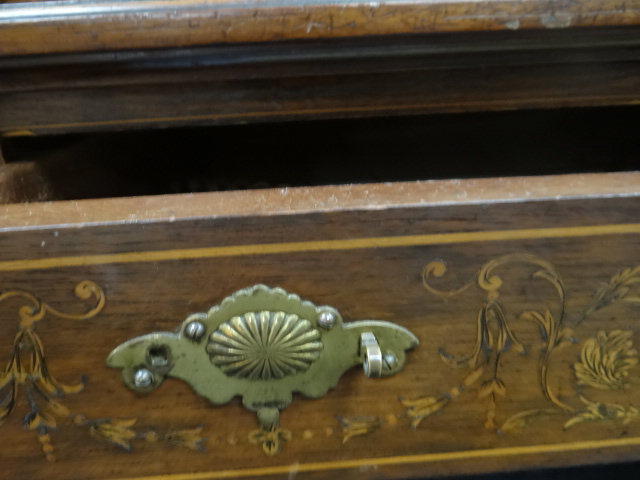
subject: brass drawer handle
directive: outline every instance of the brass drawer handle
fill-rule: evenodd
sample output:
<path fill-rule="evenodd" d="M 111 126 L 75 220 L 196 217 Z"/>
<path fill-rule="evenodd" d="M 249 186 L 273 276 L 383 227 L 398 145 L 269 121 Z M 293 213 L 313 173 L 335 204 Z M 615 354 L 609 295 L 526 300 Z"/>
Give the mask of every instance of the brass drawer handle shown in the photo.
<path fill-rule="evenodd" d="M 121 369 L 124 383 L 137 392 L 148 392 L 158 387 L 167 376 L 179 378 L 190 384 L 195 391 L 215 404 L 225 404 L 235 396 L 242 396 L 245 408 L 256 412 L 263 430 L 277 429 L 279 425 L 279 412 L 291 404 L 293 391 L 313 398 L 322 397 L 337 384 L 343 373 L 354 366 L 362 364 L 367 377 L 388 377 L 401 371 L 406 361 L 406 351 L 418 345 L 418 339 L 408 330 L 391 322 L 368 320 L 345 323 L 337 310 L 328 306 L 318 306 L 282 289 L 257 285 L 236 292 L 206 313 L 195 313 L 186 318 L 177 332 L 158 332 L 131 339 L 113 350 L 106 361 L 108 366 Z"/>

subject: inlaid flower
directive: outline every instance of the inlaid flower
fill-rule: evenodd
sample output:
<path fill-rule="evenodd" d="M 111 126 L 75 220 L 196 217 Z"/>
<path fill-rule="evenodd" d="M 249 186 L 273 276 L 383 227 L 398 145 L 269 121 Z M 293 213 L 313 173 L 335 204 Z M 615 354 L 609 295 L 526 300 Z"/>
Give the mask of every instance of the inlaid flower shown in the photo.
<path fill-rule="evenodd" d="M 274 426 L 267 428 L 263 428 L 251 431 L 249 435 L 249 441 L 253 444 L 262 446 L 264 452 L 268 455 L 274 455 L 280 452 L 282 447 L 282 444 L 291 440 L 292 436 L 291 431 Z"/>
<path fill-rule="evenodd" d="M 367 416 L 351 418 L 348 418 L 337 416 L 337 420 L 343 425 L 343 439 L 342 443 L 345 444 L 350 439 L 357 436 L 369 434 L 374 432 L 380 429 L 384 422 L 383 418 L 376 416 Z"/>
<path fill-rule="evenodd" d="M 206 440 L 200 436 L 204 427 L 200 426 L 192 429 L 176 430 L 172 430 L 166 433 L 165 439 L 169 445 L 183 447 L 198 451 L 205 452 L 205 446 Z"/>
<path fill-rule="evenodd" d="M 438 413 L 448 405 L 451 400 L 451 395 L 442 395 L 440 396 L 424 396 L 413 399 L 399 399 L 402 404 L 407 407 L 407 414 L 411 419 L 411 428 L 415 429 L 419 426 L 423 419 L 430 416 Z"/>
<path fill-rule="evenodd" d="M 136 438 L 136 433 L 132 428 L 137 421 L 136 417 L 131 419 L 104 419 L 89 421 L 90 427 L 90 434 L 94 437 L 106 440 L 119 446 L 127 451 L 131 451 L 132 447 L 130 441 Z"/>
<path fill-rule="evenodd" d="M 586 385 L 601 389 L 607 389 L 611 390 L 625 388 L 628 383 L 629 370 L 638 363 L 638 351 L 632 348 L 632 331 L 615 330 L 608 333 L 600 331 L 596 337 L 588 339 L 584 345 L 579 362 L 574 365 L 576 377 L 579 385 Z"/>
<path fill-rule="evenodd" d="M 283 312 L 261 311 L 263 312 L 248 312 L 241 316 L 237 316 L 222 324 L 211 334 L 206 349 L 210 356 L 212 363 L 219 367 L 227 375 L 233 377 L 265 380 L 284 377 L 306 371 L 318 358 L 323 347 L 320 338 L 320 333 L 308 320 Z"/>

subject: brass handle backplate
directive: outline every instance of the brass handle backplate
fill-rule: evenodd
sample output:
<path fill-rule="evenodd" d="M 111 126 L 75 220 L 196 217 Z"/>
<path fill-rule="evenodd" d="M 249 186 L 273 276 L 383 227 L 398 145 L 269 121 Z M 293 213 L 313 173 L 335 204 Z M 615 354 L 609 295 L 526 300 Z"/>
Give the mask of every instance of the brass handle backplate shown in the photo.
<path fill-rule="evenodd" d="M 322 397 L 337 384 L 342 374 L 360 363 L 368 377 L 388 377 L 401 371 L 406 361 L 405 351 L 418 345 L 418 339 L 408 330 L 390 322 L 366 320 L 345 323 L 337 309 L 327 306 L 318 306 L 282 289 L 257 285 L 236 292 L 206 313 L 195 313 L 186 318 L 177 332 L 157 332 L 132 339 L 118 346 L 108 357 L 106 365 L 121 369 L 124 383 L 137 392 L 148 392 L 158 387 L 167 376 L 179 378 L 190 384 L 195 391 L 215 404 L 225 404 L 235 396 L 242 396 L 245 408 L 256 412 L 263 431 L 272 431 L 279 427 L 279 412 L 291 404 L 293 391 L 312 398 Z"/>

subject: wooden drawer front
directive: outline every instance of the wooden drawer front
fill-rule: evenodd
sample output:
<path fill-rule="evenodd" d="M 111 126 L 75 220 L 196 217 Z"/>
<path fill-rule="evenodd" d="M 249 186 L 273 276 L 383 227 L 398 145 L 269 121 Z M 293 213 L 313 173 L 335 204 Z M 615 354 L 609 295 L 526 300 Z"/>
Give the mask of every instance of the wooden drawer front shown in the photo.
<path fill-rule="evenodd" d="M 640 443 L 640 393 L 637 344 L 640 289 L 640 205 L 637 195 L 640 175 L 627 174 L 341 187 L 46 204 L 8 206 L 0 214 L 0 319 L 0 361 L 4 364 L 1 437 L 2 468 L 8 478 L 86 478 L 204 479 L 279 476 L 319 478 L 347 474 L 355 478 L 422 476 L 637 459 Z M 409 329 L 421 340 L 402 373 L 387 379 L 367 379 L 360 369 L 353 369 L 324 397 L 312 400 L 298 396 L 281 415 L 281 452 L 270 457 L 248 437 L 257 427 L 255 416 L 243 409 L 238 399 L 216 408 L 180 380 L 168 379 L 152 394 L 137 394 L 124 386 L 118 371 L 105 366 L 107 355 L 123 341 L 151 332 L 175 330 L 190 313 L 206 311 L 236 290 L 257 284 L 281 287 L 319 305 L 337 307 L 345 320 L 376 319 L 391 321 Z"/>

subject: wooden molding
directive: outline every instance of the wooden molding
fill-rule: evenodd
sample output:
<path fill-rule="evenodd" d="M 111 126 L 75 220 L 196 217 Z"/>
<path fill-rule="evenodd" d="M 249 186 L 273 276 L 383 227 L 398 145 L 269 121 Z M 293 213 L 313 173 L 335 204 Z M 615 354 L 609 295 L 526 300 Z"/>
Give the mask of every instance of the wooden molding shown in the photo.
<path fill-rule="evenodd" d="M 273 2 L 255 1 L 241 3 L 210 0 L 183 0 L 91 1 L 84 0 L 77 2 L 70 1 L 13 3 L 0 5 L 0 55 L 28 55 L 69 52 L 197 46 L 218 43 L 266 42 L 294 39 L 322 39 L 346 37 L 447 32 L 536 29 L 636 25 L 640 23 L 640 10 L 634 2 L 623 4 L 610 0 L 591 0 L 584 2 L 563 1 L 550 3 L 540 0 L 523 2 L 510 0 L 486 1 L 449 1 L 372 3 L 320 1 L 302 4 L 282 0 Z"/>

